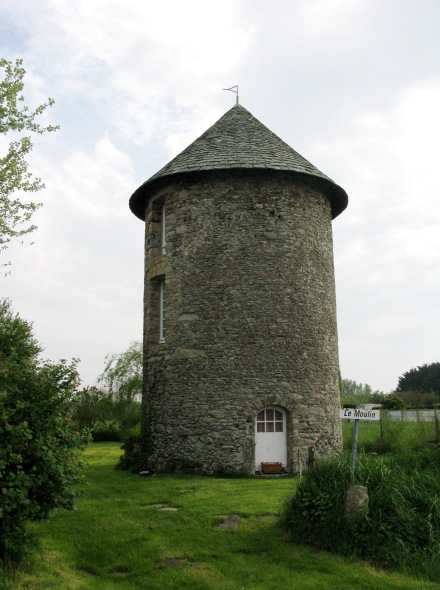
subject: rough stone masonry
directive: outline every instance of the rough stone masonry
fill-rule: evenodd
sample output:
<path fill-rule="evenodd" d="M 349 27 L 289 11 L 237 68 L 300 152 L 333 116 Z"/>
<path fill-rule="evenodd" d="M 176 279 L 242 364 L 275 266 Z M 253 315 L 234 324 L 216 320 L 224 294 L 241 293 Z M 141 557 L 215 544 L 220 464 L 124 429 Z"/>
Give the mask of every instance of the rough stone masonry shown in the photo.
<path fill-rule="evenodd" d="M 255 470 L 255 434 L 257 413 L 267 407 L 281 408 L 286 417 L 287 469 L 295 470 L 306 459 L 308 446 L 313 442 L 319 455 L 340 450 L 341 439 L 338 350 L 332 236 L 332 220 L 348 205 L 345 192 L 260 123 L 239 104 L 226 113 L 216 124 L 137 190 L 130 199 L 131 210 L 145 222 L 144 369 L 143 436 L 145 467 L 158 471 L 190 470 L 208 474 Z"/>

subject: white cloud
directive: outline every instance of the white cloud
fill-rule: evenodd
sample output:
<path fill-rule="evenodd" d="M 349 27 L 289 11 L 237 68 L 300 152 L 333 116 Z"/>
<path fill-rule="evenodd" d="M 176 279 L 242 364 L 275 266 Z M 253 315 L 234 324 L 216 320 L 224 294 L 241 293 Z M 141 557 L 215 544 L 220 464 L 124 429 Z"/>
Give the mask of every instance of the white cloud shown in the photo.
<path fill-rule="evenodd" d="M 4 283 L 4 295 L 10 294 L 18 311 L 33 321 L 49 357 L 80 356 L 89 381 L 100 371 L 105 353 L 122 351 L 132 339 L 139 339 L 142 328 L 142 223 L 128 211 L 128 199 L 132 191 L 204 131 L 234 103 L 234 96 L 220 90 L 239 83 L 241 103 L 264 123 L 347 191 L 350 201 L 348 209 L 334 223 L 341 360 L 343 375 L 385 390 L 392 389 L 403 370 L 438 359 L 439 222 L 437 167 L 438 156 L 440 81 L 440 6 L 436 0 L 413 3 L 373 0 L 212 0 L 165 0 L 161 2 L 126 0 L 40 0 L 4 0 L 0 9 L 0 44 L 4 57 L 23 57 L 27 73 L 25 93 L 33 105 L 52 95 L 57 101 L 46 120 L 63 125 L 59 133 L 38 139 L 32 160 L 33 167 L 46 183 L 48 189 L 35 197 L 44 201 L 34 247 L 12 249 L 13 276 Z"/>
<path fill-rule="evenodd" d="M 437 138 L 440 132 L 440 117 L 437 106 L 440 98 L 440 84 L 411 89 L 391 112 L 373 113 L 358 119 L 358 133 L 340 142 L 320 146 L 319 152 L 323 160 L 339 161 L 337 178 L 348 192 L 351 199 L 349 207 L 334 224 L 342 368 L 349 367 L 368 382 L 368 373 L 377 375 L 378 387 L 388 390 L 396 386 L 398 376 L 413 366 L 435 361 L 440 344 L 438 306 L 438 294 L 440 283 L 440 214 L 438 206 L 438 184 L 435 164 L 438 157 Z"/>
<path fill-rule="evenodd" d="M 135 188 L 132 166 L 129 157 L 117 150 L 108 138 L 102 138 L 90 153 L 74 152 L 56 165 L 37 157 L 35 163 L 46 180 L 46 191 L 40 195 L 45 205 L 35 218 L 39 228 L 33 236 L 36 245 L 28 248 L 15 248 L 10 253 L 13 259 L 13 275 L 4 282 L 4 294 L 12 299 L 20 313 L 26 317 L 27 309 L 48 356 L 86 358 L 86 365 L 82 373 L 84 378 L 92 384 L 107 352 L 116 352 L 134 339 L 142 339 L 142 299 L 143 231 L 142 224 L 128 210 L 129 191 Z"/>
<path fill-rule="evenodd" d="M 168 131 L 173 128 L 186 136 L 193 125 L 197 128 L 197 119 L 215 93 L 220 96 L 229 71 L 234 67 L 249 39 L 250 28 L 235 19 L 237 0 L 224 0 L 220 3 L 208 3 L 202 0 L 146 2 L 111 0 L 101 3 L 79 0 L 74 3 L 63 0 L 45 0 L 36 4 L 27 0 L 21 4 L 27 8 L 24 12 L 11 8 L 15 21 L 25 28 L 28 35 L 27 62 L 31 68 L 38 64 L 43 67 L 47 78 L 53 80 L 58 100 L 74 95 L 92 104 L 94 109 L 105 111 L 107 119 L 112 120 L 112 128 L 126 140 L 144 146 L 152 137 L 161 138 L 168 137 Z"/>

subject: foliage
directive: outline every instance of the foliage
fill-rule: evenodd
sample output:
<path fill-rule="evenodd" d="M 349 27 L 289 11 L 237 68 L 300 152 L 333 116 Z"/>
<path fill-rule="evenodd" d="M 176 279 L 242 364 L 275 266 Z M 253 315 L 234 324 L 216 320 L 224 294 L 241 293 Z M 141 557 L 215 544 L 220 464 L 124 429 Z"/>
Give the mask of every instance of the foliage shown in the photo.
<path fill-rule="evenodd" d="M 343 387 L 344 395 L 348 396 L 351 395 L 357 395 L 361 396 L 364 395 L 369 396 L 373 393 L 370 385 L 361 383 L 357 383 L 356 381 L 349 379 L 343 379 L 342 382 Z"/>
<path fill-rule="evenodd" d="M 127 350 L 123 353 L 107 355 L 105 368 L 98 380 L 108 391 L 114 404 L 115 417 L 121 422 L 121 432 L 123 436 L 127 436 L 139 425 L 140 419 L 140 400 L 142 395 L 143 377 L 143 368 L 142 346 L 140 342 L 132 342 Z"/>
<path fill-rule="evenodd" d="M 373 391 L 371 385 L 360 383 L 350 379 L 342 379 L 341 385 L 342 391 L 342 401 L 344 405 L 352 405 L 370 403 L 379 403 L 379 399 L 384 395 L 383 392 L 377 390 Z"/>
<path fill-rule="evenodd" d="M 98 421 L 94 423 L 93 427 L 90 432 L 93 442 L 112 441 L 121 441 L 122 439 L 120 429 L 120 425 L 118 421 L 114 420 L 107 420 L 103 421 Z"/>
<path fill-rule="evenodd" d="M 59 127 L 50 125 L 43 127 L 35 120 L 42 115 L 47 108 L 53 105 L 54 101 L 49 98 L 47 102 L 42 104 L 31 112 L 27 106 L 23 105 L 24 99 L 23 94 L 25 70 L 22 66 L 22 59 L 17 59 L 14 63 L 5 59 L 0 59 L 0 133 L 8 138 L 17 134 L 21 137 L 10 141 L 6 154 L 0 156 L 0 252 L 6 249 L 12 239 L 19 238 L 37 229 L 35 225 L 29 225 L 30 220 L 34 213 L 41 205 L 33 202 L 24 202 L 14 195 L 15 191 L 35 192 L 45 188 L 40 178 L 34 178 L 28 170 L 28 165 L 26 159 L 33 147 L 30 134 L 38 134 L 54 131 Z"/>
<path fill-rule="evenodd" d="M 390 410 L 403 410 L 406 406 L 404 400 L 399 396 L 395 394 L 390 395 L 386 395 L 382 397 L 381 404 L 383 409 Z"/>
<path fill-rule="evenodd" d="M 396 391 L 400 392 L 407 391 L 418 391 L 424 393 L 434 392 L 440 395 L 440 362 L 434 362 L 436 363 L 427 364 L 409 370 L 399 377 Z"/>
<path fill-rule="evenodd" d="M 113 399 L 111 394 L 107 391 L 94 387 L 87 387 L 76 393 L 72 400 L 74 410 L 72 418 L 76 423 L 80 430 L 86 429 L 90 431 L 93 441 L 121 441 L 126 431 L 120 421 L 121 415 L 121 403 Z M 139 418 L 140 414 L 140 403 L 135 401 L 125 403 L 123 408 L 124 412 L 123 417 L 125 420 L 125 428 L 129 427 L 130 433 L 135 434 L 140 428 Z"/>
<path fill-rule="evenodd" d="M 32 334 L 32 325 L 13 313 L 9 302 L 4 300 L 0 305 L 0 535 L 0 560 L 14 559 L 19 556 L 24 544 L 26 533 L 25 526 L 27 521 L 45 519 L 55 507 L 72 508 L 74 496 L 73 486 L 78 482 L 82 469 L 80 454 L 86 441 L 71 419 L 72 412 L 71 397 L 78 384 L 78 375 L 75 361 L 68 363 L 64 360 L 55 363 L 39 360 L 38 355 L 41 351 Z"/>
<path fill-rule="evenodd" d="M 365 456 L 358 460 L 355 475 L 352 480 L 349 464 L 349 455 L 320 462 L 317 468 L 308 471 L 299 485 L 294 497 L 287 502 L 283 513 L 282 522 L 294 541 L 307 543 L 326 550 L 370 559 L 376 564 L 422 573 L 435 566 L 440 556 L 440 450 L 396 454 L 391 460 L 373 459 Z M 369 513 L 354 518 L 345 515 L 345 496 L 351 483 L 366 486 L 369 494 Z"/>
<path fill-rule="evenodd" d="M 106 392 L 95 387 L 85 387 L 74 396 L 73 401 L 74 412 L 72 417 L 80 429 L 86 428 L 91 430 L 98 421 L 104 421 L 112 418 L 112 401 L 110 395 Z"/>
<path fill-rule="evenodd" d="M 420 408 L 429 408 L 438 407 L 440 404 L 440 394 L 433 391 L 424 392 L 413 390 L 409 391 L 399 391 L 399 396 L 404 402 L 407 407 Z"/>
<path fill-rule="evenodd" d="M 143 467 L 141 459 L 141 435 L 132 435 L 125 438 L 122 448 L 124 452 L 119 461 L 117 467 L 121 469 L 127 469 L 134 473 L 141 471 Z"/>
<path fill-rule="evenodd" d="M 346 530 L 346 522 L 341 516 L 344 512 L 345 499 L 347 491 L 351 481 L 351 474 L 348 462 L 344 459 L 338 457 L 320 461 L 317 466 L 307 471 L 300 482 L 293 498 L 288 500 L 282 514 L 283 527 L 290 531 L 291 538 L 297 542 L 305 542 L 321 549 L 330 550 L 341 547 L 341 543 L 348 544 L 345 538 Z"/>
<path fill-rule="evenodd" d="M 32 529 L 42 538 L 41 549 L 26 570 L 19 570 L 9 582 L 8 590 L 46 590 L 50 588 L 100 590 L 169 590 L 173 589 L 220 590 L 316 589 L 323 590 L 438 590 L 439 577 L 432 573 L 432 582 L 405 574 L 374 569 L 367 563 L 288 542 L 286 533 L 280 529 L 277 519 L 279 509 L 287 494 L 291 496 L 296 485 L 294 479 L 221 479 L 180 475 L 160 475 L 144 478 L 113 468 L 120 454 L 120 445 L 115 443 L 92 443 L 84 455 L 88 463 L 87 480 L 81 487 L 85 493 L 78 498 L 78 510 L 72 513 L 61 510 L 49 522 L 32 524 Z M 235 526 L 230 529 L 217 526 L 228 521 Z"/>

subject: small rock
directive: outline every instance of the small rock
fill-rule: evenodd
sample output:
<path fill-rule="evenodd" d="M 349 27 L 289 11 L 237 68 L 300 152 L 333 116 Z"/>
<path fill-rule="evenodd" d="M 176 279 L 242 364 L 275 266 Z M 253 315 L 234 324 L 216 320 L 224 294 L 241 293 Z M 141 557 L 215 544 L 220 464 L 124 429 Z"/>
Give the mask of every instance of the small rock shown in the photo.
<path fill-rule="evenodd" d="M 353 486 L 348 489 L 346 499 L 346 513 L 348 517 L 354 518 L 362 516 L 368 515 L 369 509 L 369 500 L 368 493 L 366 487 L 362 486 Z"/>

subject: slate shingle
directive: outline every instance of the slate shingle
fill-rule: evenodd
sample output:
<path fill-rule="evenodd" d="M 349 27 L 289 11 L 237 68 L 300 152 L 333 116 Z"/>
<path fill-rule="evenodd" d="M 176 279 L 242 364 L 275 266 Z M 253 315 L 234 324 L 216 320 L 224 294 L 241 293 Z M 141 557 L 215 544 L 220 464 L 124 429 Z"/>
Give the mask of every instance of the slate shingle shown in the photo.
<path fill-rule="evenodd" d="M 197 139 L 136 190 L 130 199 L 130 207 L 133 213 L 142 219 L 146 200 L 160 180 L 171 176 L 185 174 L 191 172 L 202 172 L 218 170 L 252 169 L 279 170 L 313 177 L 322 181 L 328 190 L 328 195 L 331 200 L 333 219 L 347 207 L 348 198 L 345 191 L 294 150 L 265 126 L 241 105 L 235 105 Z"/>

